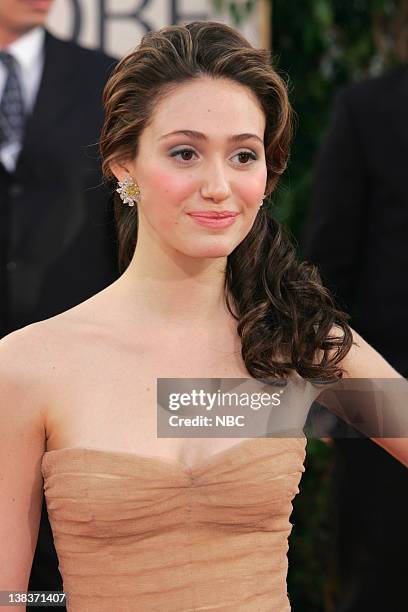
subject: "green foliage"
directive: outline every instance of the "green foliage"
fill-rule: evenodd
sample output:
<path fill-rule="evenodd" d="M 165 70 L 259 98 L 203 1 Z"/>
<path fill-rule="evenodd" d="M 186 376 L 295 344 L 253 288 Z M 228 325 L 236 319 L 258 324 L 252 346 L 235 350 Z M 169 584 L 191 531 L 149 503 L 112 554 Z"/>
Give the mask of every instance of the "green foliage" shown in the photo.
<path fill-rule="evenodd" d="M 379 49 L 377 23 L 379 14 L 389 11 L 393 3 L 389 0 L 311 0 L 307 2 L 292 2 L 285 0 L 273 0 L 272 40 L 275 65 L 288 83 L 291 102 L 297 114 L 297 130 L 287 174 L 278 189 L 275 198 L 278 218 L 290 226 L 295 236 L 299 236 L 310 203 L 313 174 L 313 162 L 328 123 L 335 93 L 344 85 L 380 72 L 393 61 Z"/>
<path fill-rule="evenodd" d="M 221 0 L 212 0 L 212 5 L 216 12 L 221 13 L 225 12 L 229 15 L 236 27 L 239 27 L 248 17 L 254 10 L 256 6 L 256 0 L 243 0 L 239 1 Z"/>

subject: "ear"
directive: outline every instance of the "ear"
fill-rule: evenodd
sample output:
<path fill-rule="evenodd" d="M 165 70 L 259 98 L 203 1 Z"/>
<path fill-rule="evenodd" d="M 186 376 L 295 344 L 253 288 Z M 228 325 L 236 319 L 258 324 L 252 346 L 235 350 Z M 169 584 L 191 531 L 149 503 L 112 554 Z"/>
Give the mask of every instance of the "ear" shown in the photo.
<path fill-rule="evenodd" d="M 127 175 L 131 175 L 130 162 L 118 161 L 114 161 L 109 164 L 109 167 L 112 173 L 118 181 L 123 181 Z"/>

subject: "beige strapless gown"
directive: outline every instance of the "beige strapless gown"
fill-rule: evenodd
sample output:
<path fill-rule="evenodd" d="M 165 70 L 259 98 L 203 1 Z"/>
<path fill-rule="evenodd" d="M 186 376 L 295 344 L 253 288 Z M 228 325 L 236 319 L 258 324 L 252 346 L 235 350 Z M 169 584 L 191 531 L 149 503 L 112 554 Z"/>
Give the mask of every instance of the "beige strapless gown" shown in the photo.
<path fill-rule="evenodd" d="M 247 439 L 209 458 L 193 469 L 175 461 L 123 452 L 107 451 L 88 448 L 71 448 L 49 451 L 44 454 L 42 468 L 47 506 L 70 612 L 186 612 L 215 610 L 225 612 L 288 612 L 290 607 L 286 584 L 288 539 L 292 526 L 289 519 L 304 467 L 306 437 L 291 438 L 255 438 Z"/>

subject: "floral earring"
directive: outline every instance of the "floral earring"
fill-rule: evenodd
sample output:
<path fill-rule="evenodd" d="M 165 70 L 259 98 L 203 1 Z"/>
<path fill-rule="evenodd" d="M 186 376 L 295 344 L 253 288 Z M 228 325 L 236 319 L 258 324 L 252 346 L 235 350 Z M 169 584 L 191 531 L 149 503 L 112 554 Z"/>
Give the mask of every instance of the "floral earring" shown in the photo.
<path fill-rule="evenodd" d="M 136 202 L 139 203 L 141 199 L 141 193 L 138 184 L 134 182 L 133 178 L 129 174 L 124 180 L 118 182 L 119 187 L 115 190 L 120 194 L 120 197 L 124 204 L 128 204 L 130 207 L 134 206 Z"/>

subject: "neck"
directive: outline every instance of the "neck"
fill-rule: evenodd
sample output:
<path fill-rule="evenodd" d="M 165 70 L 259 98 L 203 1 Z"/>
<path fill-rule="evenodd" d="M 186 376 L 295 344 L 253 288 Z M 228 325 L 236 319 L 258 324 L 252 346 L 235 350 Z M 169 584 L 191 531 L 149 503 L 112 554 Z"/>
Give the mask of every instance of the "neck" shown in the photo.
<path fill-rule="evenodd" d="M 25 34 L 29 32 L 33 28 L 31 27 L 24 30 L 16 30 L 8 29 L 0 24 L 0 48 L 6 48 Z"/>
<path fill-rule="evenodd" d="M 169 253 L 154 256 L 150 251 L 149 257 L 145 257 L 142 249 L 137 248 L 134 257 L 124 273 L 115 284 L 121 298 L 121 303 L 128 312 L 125 318 L 147 321 L 156 325 L 174 329 L 183 328 L 200 329 L 208 328 L 209 324 L 223 324 L 232 318 L 226 306 L 224 286 L 226 257 L 206 258 L 191 257 L 178 253 Z"/>

